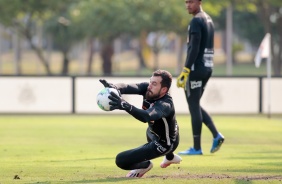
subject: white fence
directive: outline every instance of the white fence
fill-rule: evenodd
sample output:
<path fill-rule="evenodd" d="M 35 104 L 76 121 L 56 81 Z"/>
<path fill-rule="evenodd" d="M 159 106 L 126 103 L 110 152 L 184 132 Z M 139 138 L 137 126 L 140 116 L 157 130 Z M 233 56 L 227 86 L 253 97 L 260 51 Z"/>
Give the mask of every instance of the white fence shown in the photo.
<path fill-rule="evenodd" d="M 96 95 L 103 87 L 98 77 L 0 77 L 0 113 L 4 114 L 17 113 L 62 113 L 67 114 L 71 113 L 82 114 L 105 114 L 110 113 L 101 111 L 96 103 Z M 249 114 L 268 113 L 270 108 L 271 113 L 282 114 L 282 78 L 272 78 L 270 90 L 268 88 L 268 81 L 266 78 L 252 77 L 242 77 L 238 78 L 226 77 L 212 77 L 209 82 L 204 93 L 201 103 L 203 107 L 209 112 L 215 114 Z M 189 113 L 188 107 L 183 90 L 176 87 L 176 79 L 174 79 L 170 92 L 174 100 L 176 112 L 180 114 Z M 149 77 L 145 78 L 140 78 L 118 77 L 119 78 L 108 77 L 107 80 L 112 83 L 135 83 L 149 81 Z M 142 101 L 141 96 L 133 95 L 122 95 L 126 100 L 137 107 L 141 107 Z M 113 111 L 112 113 L 125 113 L 122 111 Z M 269 90 L 272 94 L 268 94 Z"/>
<path fill-rule="evenodd" d="M 0 113 L 72 113 L 72 78 L 70 77 L 19 77 L 0 77 Z"/>

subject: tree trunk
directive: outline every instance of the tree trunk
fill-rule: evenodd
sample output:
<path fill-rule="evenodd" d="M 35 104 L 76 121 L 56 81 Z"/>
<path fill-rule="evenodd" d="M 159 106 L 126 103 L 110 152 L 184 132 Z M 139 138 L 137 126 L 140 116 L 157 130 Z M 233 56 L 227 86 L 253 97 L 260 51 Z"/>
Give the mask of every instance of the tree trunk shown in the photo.
<path fill-rule="evenodd" d="M 144 57 L 142 52 L 143 48 L 141 43 L 139 42 L 138 44 L 140 45 L 136 47 L 136 52 L 139 62 L 139 66 L 140 68 L 139 69 L 145 68 L 146 66 Z"/>
<path fill-rule="evenodd" d="M 146 31 L 141 31 L 140 37 L 139 40 L 139 47 L 137 47 L 137 55 L 139 59 L 139 65 L 141 69 L 144 68 L 146 68 L 145 57 L 144 59 L 143 51 L 147 45 L 146 43 L 147 33 Z"/>
<path fill-rule="evenodd" d="M 272 35 L 271 44 L 271 55 L 273 56 L 272 59 L 272 67 L 274 75 L 280 75 L 281 69 L 281 59 L 279 59 L 279 55 L 277 55 L 274 51 L 274 40 L 273 36 L 275 35 L 273 32 L 271 28 L 271 23 L 269 19 L 270 15 L 272 14 L 270 4 L 264 1 L 264 0 L 260 0 L 257 5 L 259 8 L 259 14 L 262 21 L 264 27 L 265 33 L 269 33 Z M 278 40 L 282 39 L 279 33 L 278 34 L 277 36 L 279 37 Z M 278 43 L 280 48 L 279 48 L 280 50 L 282 46 L 280 40 L 280 44 Z M 280 27 L 278 24 L 278 29 L 282 29 Z M 276 38 L 275 38 L 276 40 L 278 39 Z"/>
<path fill-rule="evenodd" d="M 14 51 L 14 61 L 15 75 L 21 75 L 21 48 L 20 37 L 18 31 L 15 31 L 17 32 L 13 35 Z"/>
<path fill-rule="evenodd" d="M 36 47 L 32 42 L 31 40 L 30 42 L 32 50 L 33 49 L 40 60 L 40 61 L 43 65 L 48 75 L 52 75 L 52 73 L 50 69 L 49 65 L 46 59 L 44 58 L 42 50 Z"/>
<path fill-rule="evenodd" d="M 67 75 L 69 71 L 68 65 L 69 67 L 69 60 L 67 54 L 68 56 L 68 52 L 66 51 L 64 51 L 63 54 L 63 65 L 61 74 L 63 75 Z"/>
<path fill-rule="evenodd" d="M 183 57 L 184 51 L 183 47 L 186 42 L 186 38 L 182 38 L 181 36 L 177 36 L 176 41 L 176 48 L 177 54 L 176 52 L 177 56 L 176 54 L 177 60 L 177 65 L 175 69 L 175 74 L 178 76 L 182 70 L 183 66 L 183 61 L 184 61 Z"/>
<path fill-rule="evenodd" d="M 159 52 L 160 51 L 156 50 L 154 52 L 154 62 L 153 71 L 155 71 L 159 69 Z"/>
<path fill-rule="evenodd" d="M 279 48 L 276 61 L 276 66 L 274 66 L 274 74 L 280 76 L 281 76 L 282 64 L 282 35 L 280 34 L 278 34 L 279 38 L 278 36 L 278 42 Z M 280 16 L 277 21 L 278 31 L 278 33 L 282 33 L 282 17 Z"/>
<path fill-rule="evenodd" d="M 3 29 L 1 23 L 0 25 L 0 74 L 2 74 L 2 31 Z"/>
<path fill-rule="evenodd" d="M 48 63 L 46 59 L 44 58 L 42 49 L 41 49 L 34 44 L 32 40 L 32 36 L 28 26 L 26 27 L 28 28 L 26 28 L 22 26 L 18 23 L 15 23 L 17 29 L 25 36 L 27 40 L 30 44 L 31 48 L 34 50 L 40 61 L 43 65 L 44 66 L 46 71 L 48 75 L 51 75 L 51 71 Z M 27 25 L 29 25 L 28 23 Z"/>
<path fill-rule="evenodd" d="M 102 64 L 103 70 L 103 72 L 105 76 L 109 76 L 112 75 L 112 57 L 114 53 L 113 44 L 112 42 L 107 42 L 109 43 L 104 43 L 104 45 L 102 47 L 101 51 L 101 55 L 103 62 L 103 66 Z"/>
<path fill-rule="evenodd" d="M 232 55 L 233 43 L 233 6 L 232 1 L 227 8 L 226 17 L 226 75 L 228 76 L 232 76 L 233 72 L 233 59 Z"/>
<path fill-rule="evenodd" d="M 87 73 L 89 75 L 91 75 L 91 71 L 93 62 L 94 48 L 94 40 L 92 37 L 89 42 L 89 53 L 88 58 Z"/>

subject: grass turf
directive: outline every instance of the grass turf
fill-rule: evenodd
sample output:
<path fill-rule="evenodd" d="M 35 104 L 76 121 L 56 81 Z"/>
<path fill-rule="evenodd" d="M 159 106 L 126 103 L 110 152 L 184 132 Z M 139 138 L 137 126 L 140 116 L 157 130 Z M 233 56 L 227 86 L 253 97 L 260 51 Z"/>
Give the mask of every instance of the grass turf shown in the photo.
<path fill-rule="evenodd" d="M 182 156 L 183 160 L 180 165 L 172 165 L 165 169 L 158 167 L 163 158 L 153 160 L 154 168 L 140 179 L 129 179 L 124 177 L 128 171 L 121 170 L 115 164 L 115 156 L 119 152 L 139 146 L 146 142 L 145 131 L 147 125 L 137 121 L 132 116 L 114 115 L 109 114 L 109 116 L 96 115 L 90 116 L 74 115 L 34 116 L 30 115 L 18 116 L 0 116 L 0 184 L 19 183 L 26 183 L 30 184 L 41 183 L 146 183 L 244 183 L 282 183 L 282 117 L 268 119 L 264 116 L 214 116 L 214 120 L 219 130 L 226 138 L 221 150 L 214 154 L 209 153 L 212 141 L 211 133 L 203 125 L 202 142 L 203 156 Z M 186 149 L 192 145 L 191 125 L 189 116 L 180 115 L 177 117 L 180 127 L 180 144 L 176 152 Z"/>

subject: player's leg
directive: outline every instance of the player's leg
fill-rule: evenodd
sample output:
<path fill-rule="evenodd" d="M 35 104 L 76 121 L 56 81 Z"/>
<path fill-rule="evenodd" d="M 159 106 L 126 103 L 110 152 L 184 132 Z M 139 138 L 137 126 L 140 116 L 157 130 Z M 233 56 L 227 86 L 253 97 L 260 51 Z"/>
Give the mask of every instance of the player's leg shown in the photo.
<path fill-rule="evenodd" d="M 179 156 L 173 153 L 175 151 L 179 144 L 179 134 L 177 134 L 176 139 L 172 145 L 171 148 L 171 150 L 166 154 L 165 155 L 162 162 L 161 161 L 160 167 L 165 168 L 169 166 L 171 164 L 179 164 L 182 160 L 183 159 Z M 151 132 L 149 128 L 148 127 L 146 133 L 147 141 L 149 142 L 153 141 L 157 141 L 159 139 L 156 135 Z M 179 131 L 177 128 L 177 132 Z"/>
<path fill-rule="evenodd" d="M 161 168 L 165 168 L 169 166 L 171 164 L 179 164 L 182 160 L 182 159 L 179 155 L 172 153 L 175 151 L 179 144 L 179 134 L 176 138 L 176 140 L 173 144 L 172 146 L 172 150 L 167 153 L 164 157 L 163 160 L 160 165 Z"/>
<path fill-rule="evenodd" d="M 221 146 L 224 141 L 224 136 L 220 133 L 218 132 L 216 127 L 211 117 L 208 113 L 209 112 L 205 111 L 201 106 L 202 118 L 203 116 L 203 122 L 208 128 L 211 132 L 213 136 L 213 142 L 212 147 L 210 152 L 213 153 L 219 150 Z M 207 76 L 203 79 L 203 83 L 202 92 L 203 94 L 206 85 L 209 80 L 210 76 L 211 76 L 212 72 L 208 72 Z"/>
<path fill-rule="evenodd" d="M 206 125 L 213 135 L 214 139 L 217 136 L 218 132 L 213 121 L 211 117 L 208 113 L 209 112 L 205 111 L 201 106 L 201 110 L 203 119 L 203 123 Z M 204 79 L 203 78 L 202 94 L 203 95 L 205 87 L 207 84 L 212 73 L 210 71 Z"/>
<path fill-rule="evenodd" d="M 150 163 L 149 164 L 149 160 L 158 156 L 160 156 L 149 152 L 151 146 L 150 143 L 148 143 L 144 145 L 134 149 L 129 150 L 119 153 L 116 157 L 116 165 L 122 169 L 126 170 L 130 170 L 144 168 L 148 167 Z"/>
<path fill-rule="evenodd" d="M 213 141 L 212 146 L 210 152 L 213 153 L 219 150 L 221 146 L 224 141 L 224 136 L 219 132 L 218 132 L 216 127 L 210 115 L 202 108 L 203 121 L 204 123 L 208 128 L 211 132 L 213 136 Z"/>
<path fill-rule="evenodd" d="M 165 147 L 164 147 L 157 142 L 158 141 L 154 141 L 143 145 L 137 148 L 129 150 L 119 153 L 116 157 L 116 165 L 122 169 L 127 170 L 131 170 L 127 175 L 127 177 L 141 177 L 153 167 L 153 165 L 151 161 L 150 160 L 158 157 L 164 154 L 166 154 L 164 153 L 170 149 Z"/>
<path fill-rule="evenodd" d="M 202 117 L 200 104 L 200 100 L 202 93 L 202 83 L 201 74 L 197 72 L 193 71 L 189 74 L 189 79 L 187 83 L 187 90 L 185 90 L 185 93 L 188 104 L 189 109 L 191 116 L 192 127 L 193 141 L 193 147 L 187 150 L 179 152 L 179 154 L 188 155 L 200 155 L 202 154 L 201 147 L 201 141 L 202 121 Z"/>
<path fill-rule="evenodd" d="M 158 141 L 159 139 L 159 137 L 155 135 L 155 134 L 151 132 L 149 126 L 146 131 L 146 134 L 147 142 Z"/>
<path fill-rule="evenodd" d="M 191 116 L 192 127 L 193 139 L 193 144 L 194 142 L 193 148 L 196 150 L 200 150 L 201 148 L 201 140 L 202 122 L 202 114 L 200 104 L 200 99 L 201 89 L 199 88 L 194 88 L 196 89 L 191 89 L 190 95 L 188 98 L 189 109 Z"/>
<path fill-rule="evenodd" d="M 218 134 L 218 132 L 214 123 L 211 117 L 207 112 L 208 111 L 206 111 L 202 108 L 201 108 L 203 119 L 204 124 L 206 125 L 213 135 L 214 139 Z"/>
<path fill-rule="evenodd" d="M 153 168 L 153 163 L 150 161 L 147 162 L 149 163 L 148 166 L 145 168 L 135 169 L 130 171 L 126 176 L 127 177 L 132 178 L 136 178 L 136 177 L 140 178 L 141 177 Z"/>

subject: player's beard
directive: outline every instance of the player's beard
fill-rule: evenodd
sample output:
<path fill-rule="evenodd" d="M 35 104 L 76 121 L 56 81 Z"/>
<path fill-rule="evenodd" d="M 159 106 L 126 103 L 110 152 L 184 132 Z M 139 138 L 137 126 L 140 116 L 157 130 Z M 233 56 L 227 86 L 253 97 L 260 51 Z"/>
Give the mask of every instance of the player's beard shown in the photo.
<path fill-rule="evenodd" d="M 153 94 L 151 91 L 147 90 L 145 98 L 148 100 L 154 100 L 159 98 L 160 96 L 160 89 L 159 92 L 157 94 Z"/>

